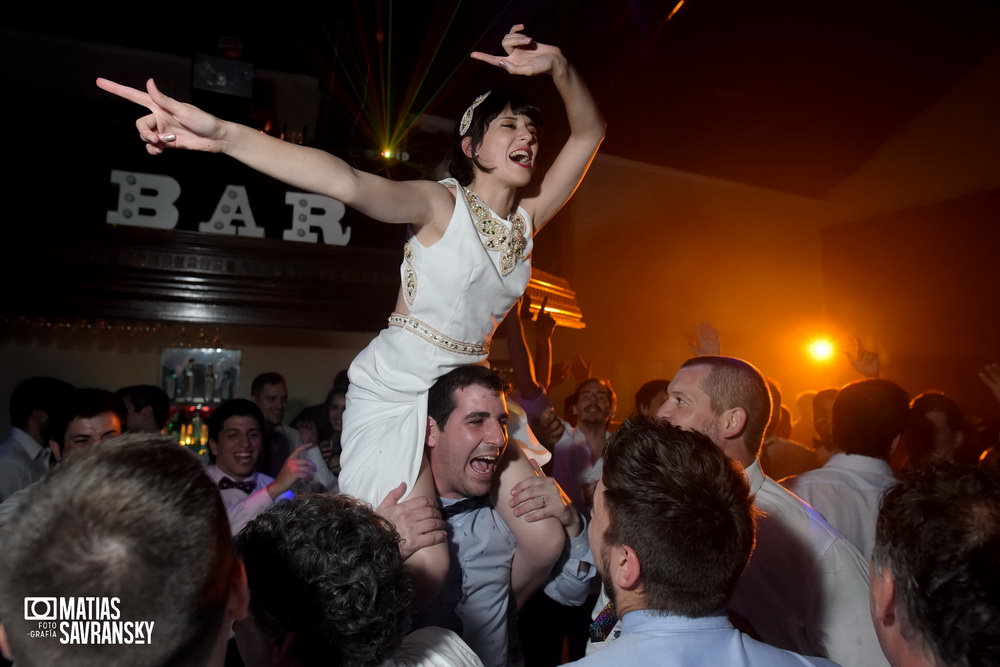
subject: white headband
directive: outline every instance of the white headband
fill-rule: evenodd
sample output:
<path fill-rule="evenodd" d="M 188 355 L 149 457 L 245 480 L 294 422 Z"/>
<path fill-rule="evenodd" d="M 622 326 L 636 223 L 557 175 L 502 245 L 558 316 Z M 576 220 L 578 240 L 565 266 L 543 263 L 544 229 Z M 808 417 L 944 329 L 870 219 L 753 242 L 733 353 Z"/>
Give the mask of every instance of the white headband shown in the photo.
<path fill-rule="evenodd" d="M 469 106 L 462 116 L 459 127 L 460 136 L 464 137 L 469 130 L 476 107 L 480 104 L 490 95 L 491 91 L 488 91 L 477 97 L 473 103 Z"/>

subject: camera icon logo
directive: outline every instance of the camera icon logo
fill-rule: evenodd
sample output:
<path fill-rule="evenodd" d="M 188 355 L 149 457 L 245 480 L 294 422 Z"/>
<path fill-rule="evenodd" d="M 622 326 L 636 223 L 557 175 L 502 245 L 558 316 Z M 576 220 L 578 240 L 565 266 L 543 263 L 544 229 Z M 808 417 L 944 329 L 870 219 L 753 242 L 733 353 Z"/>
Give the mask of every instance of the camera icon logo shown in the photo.
<path fill-rule="evenodd" d="M 57 619 L 58 606 L 56 597 L 24 597 L 24 619 L 27 621 L 51 621 Z"/>

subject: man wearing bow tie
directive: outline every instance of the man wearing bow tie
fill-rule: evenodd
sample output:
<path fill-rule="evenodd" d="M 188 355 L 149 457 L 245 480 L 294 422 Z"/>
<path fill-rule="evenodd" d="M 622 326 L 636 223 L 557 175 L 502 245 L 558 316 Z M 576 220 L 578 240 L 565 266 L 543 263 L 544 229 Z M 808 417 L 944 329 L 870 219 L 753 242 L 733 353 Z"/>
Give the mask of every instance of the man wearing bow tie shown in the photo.
<path fill-rule="evenodd" d="M 456 368 L 438 379 L 429 391 L 426 449 L 443 515 L 448 525 L 450 568 L 445 582 L 414 616 L 414 627 L 437 626 L 453 630 L 463 638 L 487 667 L 504 667 L 520 657 L 509 653 L 517 607 L 542 586 L 557 602 L 581 605 L 588 595 L 592 562 L 584 522 L 554 479 L 540 474 L 514 485 L 511 498 L 495 499 L 494 477 L 499 473 L 508 446 L 506 388 L 505 380 L 495 371 L 483 366 L 471 365 Z M 552 519 L 560 520 L 566 533 L 567 547 L 549 582 L 534 579 L 523 551 L 518 552 L 516 539 L 495 505 L 499 502 L 511 503 L 515 516 L 529 523 Z"/>
<path fill-rule="evenodd" d="M 261 450 L 264 427 L 264 420 L 260 410 L 253 402 L 245 399 L 231 399 L 214 410 L 209 420 L 209 444 L 213 462 L 206 470 L 218 487 L 229 518 L 232 534 L 236 535 L 244 525 L 279 500 L 292 498 L 291 487 L 299 480 L 311 480 L 315 471 L 314 464 L 298 455 L 312 445 L 304 445 L 294 450 L 284 463 L 275 478 L 256 471 L 255 466 Z"/>

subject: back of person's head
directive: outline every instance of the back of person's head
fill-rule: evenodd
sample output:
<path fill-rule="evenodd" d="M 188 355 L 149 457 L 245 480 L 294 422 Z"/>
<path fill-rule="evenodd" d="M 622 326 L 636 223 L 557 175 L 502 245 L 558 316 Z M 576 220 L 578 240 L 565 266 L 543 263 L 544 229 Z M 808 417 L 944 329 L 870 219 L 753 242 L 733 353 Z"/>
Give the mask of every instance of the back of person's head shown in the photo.
<path fill-rule="evenodd" d="M 243 641 L 246 632 L 256 632 L 268 638 L 270 646 L 291 637 L 290 653 L 305 667 L 329 667 L 339 665 L 378 665 L 399 647 L 408 619 L 409 586 L 398 547 L 399 536 L 392 526 L 369 507 L 346 496 L 319 493 L 276 505 L 247 525 L 237 537 L 238 550 L 246 568 L 249 583 L 251 617 L 235 626 L 241 651 L 254 642 Z"/>
<path fill-rule="evenodd" d="M 956 453 L 966 444 L 967 432 L 965 416 L 958 403 L 940 391 L 930 390 L 921 393 L 911 400 L 907 419 L 902 436 L 890 459 L 890 463 L 897 469 L 907 469 L 921 466 L 934 459 L 956 460 Z"/>
<path fill-rule="evenodd" d="M 755 457 L 759 453 L 770 418 L 772 405 L 770 390 L 765 378 L 758 369 L 748 362 L 739 358 L 713 355 L 704 355 L 691 358 L 684 362 L 680 367 L 708 366 L 711 372 L 702 380 L 701 388 L 710 398 L 713 411 L 718 414 L 733 408 L 742 408 L 746 415 L 746 422 L 742 435 L 743 441 L 749 454 Z"/>
<path fill-rule="evenodd" d="M 161 430 L 168 420 L 171 402 L 166 392 L 158 386 L 145 384 L 139 384 L 124 387 L 116 391 L 115 395 L 121 399 L 130 401 L 134 411 L 138 412 L 149 406 L 152 411 L 154 421 Z"/>
<path fill-rule="evenodd" d="M 985 667 L 1000 664 L 1000 481 L 995 472 L 975 466 L 938 461 L 908 472 L 884 494 L 877 524 L 873 559 L 876 577 L 885 576 L 882 569 L 887 569 L 894 585 L 895 617 L 903 637 L 911 644 L 921 647 L 937 659 L 934 664 Z"/>
<path fill-rule="evenodd" d="M 927 418 L 932 413 L 939 413 L 943 419 L 943 425 L 953 434 L 963 434 L 967 428 L 967 422 L 964 412 L 958 402 L 941 391 L 931 390 L 920 393 L 910 401 L 910 414 Z"/>
<path fill-rule="evenodd" d="M 256 376 L 252 382 L 251 387 L 251 396 L 258 397 L 265 386 L 282 384 L 287 386 L 284 376 L 276 372 L 265 372 Z"/>
<path fill-rule="evenodd" d="M 481 164 L 475 154 L 482 142 L 491 122 L 499 116 L 508 107 L 515 116 L 525 115 L 535 124 L 536 132 L 540 133 L 543 119 L 541 109 L 517 95 L 504 91 L 497 90 L 488 93 L 484 99 L 473 107 L 474 100 L 469 100 L 472 111 L 469 125 L 465 133 L 461 133 L 461 122 L 457 125 L 450 154 L 449 173 L 462 185 L 467 186 L 473 181 L 476 169 L 486 172 L 493 170 Z M 463 150 L 462 142 L 465 137 L 470 137 L 474 156 L 470 159 Z"/>
<path fill-rule="evenodd" d="M 668 392 L 669 380 L 665 379 L 655 379 L 644 383 L 636 393 L 635 398 L 635 410 L 637 414 L 641 414 L 644 407 L 649 407 L 651 402 L 660 394 Z M 652 410 L 653 414 L 655 414 L 655 410 Z"/>
<path fill-rule="evenodd" d="M 218 442 L 226 420 L 232 417 L 250 417 L 256 420 L 259 429 L 264 432 L 264 417 L 259 407 L 252 400 L 236 398 L 224 402 L 214 409 L 208 420 L 208 431 L 210 440 Z"/>
<path fill-rule="evenodd" d="M 796 395 L 795 406 L 798 418 L 807 420 L 807 423 L 811 423 L 811 419 L 813 411 L 813 400 L 818 391 L 814 390 L 805 390 Z"/>
<path fill-rule="evenodd" d="M 641 570 L 641 589 L 649 608 L 692 617 L 705 616 L 716 612 L 726 603 L 747 563 L 754 542 L 755 528 L 748 484 L 743 471 L 706 436 L 696 431 L 684 431 L 659 419 L 642 417 L 627 420 L 609 439 L 604 449 L 603 498 L 609 518 L 604 544 L 628 545 L 636 552 Z"/>
<path fill-rule="evenodd" d="M 878 378 L 866 378 L 849 383 L 840 389 L 834 400 L 832 410 L 832 433 L 834 447 L 850 454 L 855 454 L 884 459 L 888 458 L 895 440 L 902 434 L 907 418 L 909 396 L 900 386 L 889 380 Z"/>
<path fill-rule="evenodd" d="M 779 437 L 788 439 L 791 435 L 792 425 L 792 416 L 788 407 L 781 404 L 778 417 L 778 424 L 774 433 Z"/>
<path fill-rule="evenodd" d="M 940 412 L 945 416 L 947 425 L 953 430 L 960 430 L 966 428 L 966 420 L 962 409 L 957 402 L 943 392 L 935 390 L 928 390 L 919 394 L 912 399 L 909 405 L 911 412 L 922 415 L 932 412 Z"/>
<path fill-rule="evenodd" d="M 347 369 L 342 369 L 336 374 L 332 384 L 332 390 L 340 389 L 346 392 L 350 384 L 349 374 Z"/>
<path fill-rule="evenodd" d="M 107 390 L 99 388 L 79 388 L 71 391 L 61 406 L 50 418 L 49 425 L 46 430 L 49 438 L 57 444 L 62 451 L 65 447 L 65 433 L 71 422 L 77 419 L 89 419 L 104 413 L 111 413 L 118 417 L 119 422 L 123 427 L 126 422 L 126 410 L 122 400 L 113 393 Z"/>
<path fill-rule="evenodd" d="M 431 387 L 428 394 L 428 416 L 434 419 L 440 428 L 444 429 L 451 414 L 456 407 L 455 392 L 470 386 L 480 386 L 495 392 L 503 394 L 507 392 L 507 386 L 502 376 L 497 372 L 485 366 L 472 365 L 458 367 L 438 378 Z"/>
<path fill-rule="evenodd" d="M 812 402 L 813 414 L 813 423 L 816 434 L 823 439 L 833 439 L 830 433 L 831 423 L 831 414 L 833 402 L 839 392 L 839 388 L 829 387 L 818 391 L 814 394 Z"/>
<path fill-rule="evenodd" d="M 24 427 L 35 410 L 42 410 L 50 419 L 58 412 L 73 390 L 73 386 L 62 380 L 50 377 L 36 376 L 21 381 L 14 388 L 9 401 L 10 422 L 12 426 L 20 428 Z"/>
<path fill-rule="evenodd" d="M 64 462 L 31 488 L 23 510 L 8 523 L 0 536 L 0 614 L 16 665 L 88 665 L 115 666 L 202 665 L 219 642 L 234 583 L 243 576 L 232 544 L 227 516 L 218 492 L 196 456 L 167 437 L 156 434 L 127 434 L 97 443 Z M 80 624 L 92 632 L 120 624 L 152 621 L 145 643 L 102 642 L 62 643 L 59 637 L 31 638 L 28 631 L 38 629 L 38 622 L 28 622 L 29 612 L 50 615 L 67 635 Z M 61 604 L 88 599 L 108 602 L 116 610 L 102 616 L 98 603 L 79 614 Z M 54 598 L 53 607 L 25 610 L 26 599 Z"/>

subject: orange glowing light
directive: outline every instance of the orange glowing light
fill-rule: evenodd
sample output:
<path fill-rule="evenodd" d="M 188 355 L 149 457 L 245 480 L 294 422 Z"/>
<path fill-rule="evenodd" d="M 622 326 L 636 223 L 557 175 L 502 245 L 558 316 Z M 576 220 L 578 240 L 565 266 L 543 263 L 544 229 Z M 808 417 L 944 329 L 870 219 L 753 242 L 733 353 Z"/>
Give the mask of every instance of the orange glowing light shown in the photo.
<path fill-rule="evenodd" d="M 807 346 L 807 351 L 809 355 L 814 361 L 821 362 L 825 362 L 830 360 L 834 356 L 835 348 L 834 344 L 828 339 L 822 338 L 818 338 L 809 342 Z"/>

